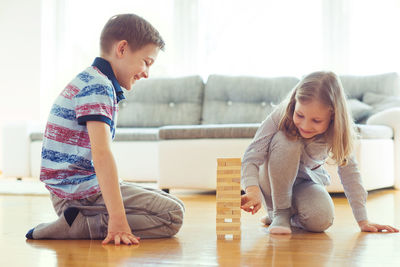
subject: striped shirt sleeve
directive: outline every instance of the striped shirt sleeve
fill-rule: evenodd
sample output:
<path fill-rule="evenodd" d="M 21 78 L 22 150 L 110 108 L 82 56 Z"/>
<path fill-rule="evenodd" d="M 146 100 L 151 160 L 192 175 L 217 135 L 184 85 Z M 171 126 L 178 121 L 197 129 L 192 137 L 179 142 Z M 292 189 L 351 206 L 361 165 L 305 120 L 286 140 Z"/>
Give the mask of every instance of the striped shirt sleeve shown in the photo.
<path fill-rule="evenodd" d="M 106 123 L 112 127 L 113 110 L 114 102 L 114 95 L 113 88 L 110 86 L 102 84 L 91 84 L 83 88 L 75 97 L 75 111 L 77 120 L 79 125 L 86 125 L 86 121 L 101 121 Z"/>

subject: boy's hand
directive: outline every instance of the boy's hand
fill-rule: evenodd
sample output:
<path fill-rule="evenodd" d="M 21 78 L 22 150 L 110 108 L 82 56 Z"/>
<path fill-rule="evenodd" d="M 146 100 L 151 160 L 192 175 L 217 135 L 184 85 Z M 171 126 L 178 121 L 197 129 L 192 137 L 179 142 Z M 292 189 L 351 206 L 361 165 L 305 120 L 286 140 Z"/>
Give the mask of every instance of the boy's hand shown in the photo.
<path fill-rule="evenodd" d="M 392 233 L 394 232 L 398 232 L 400 231 L 396 228 L 388 225 L 383 225 L 372 223 L 367 220 L 362 221 L 358 222 L 360 228 L 362 232 L 380 232 L 384 231 Z"/>
<path fill-rule="evenodd" d="M 114 241 L 114 245 L 127 244 L 125 245 L 139 244 L 140 237 L 137 237 L 133 235 L 125 217 L 125 220 L 116 220 L 111 217 L 110 216 L 108 223 L 108 232 L 107 237 L 103 240 L 102 244 L 107 244 L 111 241 Z"/>
<path fill-rule="evenodd" d="M 246 212 L 250 212 L 254 215 L 261 207 L 261 192 L 258 186 L 250 186 L 246 188 L 246 194 L 242 195 L 241 200 L 241 209 L 245 210 Z"/>

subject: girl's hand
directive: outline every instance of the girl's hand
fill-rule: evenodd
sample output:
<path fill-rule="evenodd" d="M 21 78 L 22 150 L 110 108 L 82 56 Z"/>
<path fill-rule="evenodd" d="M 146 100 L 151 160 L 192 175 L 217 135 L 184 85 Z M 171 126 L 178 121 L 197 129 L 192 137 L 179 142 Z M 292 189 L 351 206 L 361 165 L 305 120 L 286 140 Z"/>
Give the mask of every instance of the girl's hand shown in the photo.
<path fill-rule="evenodd" d="M 110 241 L 114 241 L 114 244 L 117 245 L 124 244 L 128 245 L 135 244 L 139 244 L 140 237 L 137 237 L 133 235 L 125 217 L 125 220 L 116 220 L 111 218 L 113 217 L 110 217 L 108 223 L 108 233 L 105 239 L 103 240 L 102 244 L 106 244 L 110 242 Z"/>
<path fill-rule="evenodd" d="M 250 213 L 255 214 L 261 207 L 261 192 L 258 186 L 250 186 L 246 188 L 246 194 L 242 195 L 241 200 L 241 209 L 242 209 L 247 212 L 252 212 Z"/>
<path fill-rule="evenodd" d="M 400 231 L 396 228 L 388 225 L 383 225 L 372 223 L 367 220 L 362 221 L 358 222 L 360 228 L 362 232 L 382 232 L 386 230 L 386 232 L 395 233 L 393 232 L 398 232 Z"/>

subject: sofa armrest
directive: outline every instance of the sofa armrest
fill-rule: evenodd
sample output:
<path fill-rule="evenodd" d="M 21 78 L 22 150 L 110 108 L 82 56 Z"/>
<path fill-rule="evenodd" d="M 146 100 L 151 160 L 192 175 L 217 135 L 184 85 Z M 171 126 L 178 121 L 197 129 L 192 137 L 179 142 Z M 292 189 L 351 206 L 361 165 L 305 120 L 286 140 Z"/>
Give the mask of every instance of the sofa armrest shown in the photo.
<path fill-rule="evenodd" d="M 0 152 L 3 155 L 1 155 L 3 170 L 3 175 L 6 177 L 31 177 L 30 164 L 30 142 L 31 144 L 30 134 L 41 129 L 42 127 L 40 123 L 31 121 L 33 122 L 7 122 L 2 125 L 1 132 L 1 138 L 2 148 Z"/>
<path fill-rule="evenodd" d="M 400 107 L 395 107 L 397 108 L 392 108 L 384 110 L 373 115 L 367 120 L 366 124 L 371 125 L 383 125 L 391 127 L 393 129 L 394 143 L 394 155 L 395 163 L 394 161 L 395 170 L 394 175 L 395 173 L 395 188 L 400 190 L 400 118 Z"/>

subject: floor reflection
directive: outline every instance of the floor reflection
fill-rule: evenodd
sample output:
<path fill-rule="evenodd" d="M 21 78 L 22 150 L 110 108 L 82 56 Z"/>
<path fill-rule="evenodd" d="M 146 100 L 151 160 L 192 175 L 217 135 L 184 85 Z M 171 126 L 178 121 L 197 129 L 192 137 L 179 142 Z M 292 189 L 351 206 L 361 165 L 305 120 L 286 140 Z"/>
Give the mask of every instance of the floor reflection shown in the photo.
<path fill-rule="evenodd" d="M 58 266 L 132 266 L 132 264 L 159 262 L 161 261 L 172 262 L 181 258 L 182 252 L 181 244 L 177 238 L 169 238 L 167 239 L 153 239 L 142 240 L 139 245 L 125 246 L 127 245 L 116 246 L 112 244 L 106 245 L 101 245 L 101 240 L 27 240 L 26 243 L 33 247 L 41 250 L 46 249 L 55 252 Z M 157 249 L 157 254 L 153 253 Z"/>

